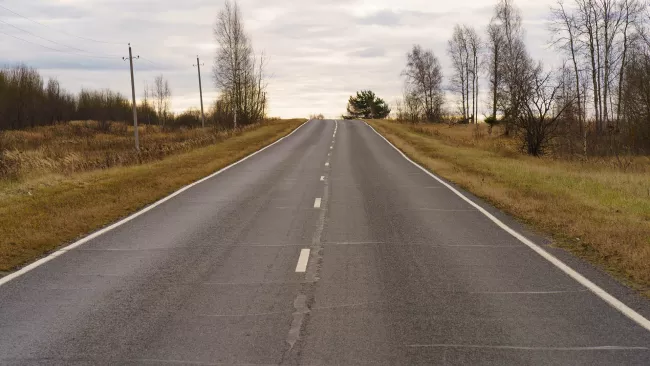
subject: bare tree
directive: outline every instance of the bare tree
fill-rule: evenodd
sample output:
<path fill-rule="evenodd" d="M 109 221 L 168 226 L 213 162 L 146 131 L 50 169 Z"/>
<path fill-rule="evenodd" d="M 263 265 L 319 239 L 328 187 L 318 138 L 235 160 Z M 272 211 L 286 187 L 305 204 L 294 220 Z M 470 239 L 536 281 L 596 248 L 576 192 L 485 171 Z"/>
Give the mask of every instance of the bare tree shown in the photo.
<path fill-rule="evenodd" d="M 159 119 L 162 126 L 165 126 L 168 116 L 169 118 L 170 109 L 171 89 L 169 88 L 169 84 L 162 74 L 157 76 L 154 80 L 153 94 L 154 102 L 155 109 Z"/>
<path fill-rule="evenodd" d="M 585 124 L 585 120 L 586 116 L 582 107 L 582 99 L 584 99 L 580 89 L 581 84 L 580 79 L 581 74 L 579 70 L 580 66 L 579 59 L 582 48 L 578 38 L 580 33 L 574 15 L 568 14 L 562 1 L 560 0 L 557 8 L 552 8 L 552 17 L 551 30 L 554 37 L 554 44 L 561 49 L 569 53 L 573 69 L 573 75 L 575 83 L 575 95 L 577 102 L 577 112 L 579 127 L 579 131 L 582 139 L 583 151 L 583 155 L 587 156 L 587 130 Z"/>
<path fill-rule="evenodd" d="M 527 73 L 528 77 L 520 80 L 520 90 L 526 90 L 525 94 L 518 94 L 522 98 L 520 107 L 514 120 L 521 132 L 522 142 L 529 155 L 536 156 L 543 155 L 550 142 L 556 137 L 561 118 L 568 107 L 572 105 L 572 100 L 557 98 L 563 87 L 563 78 L 555 78 L 553 72 L 544 72 L 542 66 L 539 64 Z"/>
<path fill-rule="evenodd" d="M 216 87 L 221 90 L 223 102 L 231 106 L 234 114 L 233 118 L 237 118 L 243 125 L 256 122 L 264 118 L 267 100 L 266 95 L 266 87 L 264 71 L 265 63 L 264 57 L 256 57 L 250 40 L 244 29 L 240 8 L 237 3 L 227 0 L 223 9 L 219 12 L 214 29 L 215 38 L 219 47 L 216 53 L 213 73 Z"/>
<path fill-rule="evenodd" d="M 504 82 L 499 85 L 502 91 L 498 92 L 500 109 L 504 112 L 505 135 L 509 135 L 511 131 L 515 117 L 520 113 L 520 109 L 527 93 L 526 84 L 521 81 L 530 78 L 529 72 L 533 69 L 531 60 L 526 49 L 523 39 L 523 30 L 521 26 L 521 16 L 519 11 L 514 5 L 512 0 L 500 0 L 495 9 L 495 14 L 492 25 L 499 28 L 503 38 L 503 56 L 498 64 L 500 76 Z"/>
<path fill-rule="evenodd" d="M 636 44 L 630 51 L 626 67 L 623 83 L 623 90 L 620 102 L 621 106 L 621 113 L 624 117 L 625 124 L 620 125 L 621 134 L 620 138 L 626 140 L 618 142 L 618 150 L 625 145 L 627 145 L 628 151 L 636 153 L 650 153 L 650 49 L 649 44 Z"/>
<path fill-rule="evenodd" d="M 414 45 L 411 51 L 407 55 L 407 65 L 402 75 L 406 77 L 406 93 L 412 101 L 417 100 L 422 106 L 424 117 L 427 121 L 431 122 L 440 120 L 442 113 L 443 96 L 442 87 L 442 73 L 440 63 L 431 50 L 423 51 L 420 45 Z"/>
<path fill-rule="evenodd" d="M 573 65 L 573 69 L 580 127 L 583 143 L 583 154 L 587 154 L 588 129 L 587 120 L 588 116 L 592 116 L 595 122 L 595 133 L 597 138 L 607 131 L 617 133 L 621 128 L 625 110 L 623 106 L 624 101 L 625 75 L 630 58 L 629 53 L 643 37 L 643 21 L 641 16 L 647 8 L 647 4 L 637 0 L 574 0 L 568 5 L 561 2 L 552 10 L 553 22 L 551 28 L 556 46 L 567 52 Z M 590 91 L 593 105 L 588 109 L 586 103 Z M 590 88 L 583 88 L 589 78 Z"/>
<path fill-rule="evenodd" d="M 144 85 L 144 90 L 142 103 L 142 107 L 144 111 L 145 117 L 146 115 L 147 124 L 151 124 L 151 120 L 150 111 L 151 108 L 149 104 L 150 93 L 149 86 L 147 82 L 145 82 Z"/>
<path fill-rule="evenodd" d="M 480 39 L 474 28 L 464 25 L 455 25 L 452 37 L 448 42 L 448 52 L 452 60 L 452 64 L 454 73 L 451 79 L 451 85 L 453 90 L 460 92 L 462 105 L 461 110 L 464 121 L 471 121 L 476 123 L 478 86 L 478 76 L 479 54 L 482 47 Z"/>
<path fill-rule="evenodd" d="M 403 120 L 411 122 L 418 122 L 426 118 L 423 108 L 422 98 L 415 92 L 405 87 L 404 94 L 404 116 Z"/>
<path fill-rule="evenodd" d="M 472 107 L 472 122 L 476 124 L 477 123 L 478 105 L 478 99 L 479 65 L 479 55 L 482 50 L 482 45 L 481 40 L 474 28 L 466 26 L 463 29 L 466 36 L 469 54 L 468 71 L 468 75 L 471 75 Z"/>
<path fill-rule="evenodd" d="M 502 62 L 504 43 L 503 29 L 496 23 L 493 17 L 487 29 L 487 60 L 485 63 L 488 73 L 488 82 L 492 93 L 491 100 L 492 114 L 491 116 L 494 122 L 497 118 L 498 98 L 498 92 L 502 86 L 502 80 L 500 63 Z"/>
<path fill-rule="evenodd" d="M 469 49 L 467 39 L 463 27 L 456 25 L 453 30 L 452 37 L 448 42 L 448 53 L 452 61 L 453 74 L 450 80 L 451 84 L 451 89 L 459 93 L 461 97 L 461 106 L 460 110 L 464 121 L 469 119 L 469 111 L 467 107 L 468 91 L 468 75 Z"/>
<path fill-rule="evenodd" d="M 641 17 L 647 8 L 647 4 L 641 3 L 635 0 L 624 0 L 621 7 L 623 22 L 621 29 L 622 38 L 620 44 L 621 59 L 619 73 L 617 100 L 616 123 L 617 129 L 620 123 L 622 106 L 622 97 L 624 85 L 624 77 L 625 71 L 628 66 L 628 57 L 629 49 L 634 47 L 634 43 L 640 41 L 642 38 L 641 34 L 644 32 L 643 26 L 641 23 Z M 633 29 L 638 32 L 630 34 Z"/>

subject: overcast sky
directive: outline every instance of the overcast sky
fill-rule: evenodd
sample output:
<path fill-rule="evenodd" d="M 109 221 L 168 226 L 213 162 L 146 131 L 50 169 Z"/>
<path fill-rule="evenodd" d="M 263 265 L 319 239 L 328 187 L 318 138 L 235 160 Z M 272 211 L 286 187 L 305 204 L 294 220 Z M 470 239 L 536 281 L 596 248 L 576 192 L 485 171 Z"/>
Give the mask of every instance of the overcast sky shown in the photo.
<path fill-rule="evenodd" d="M 416 43 L 433 50 L 442 63 L 447 81 L 451 72 L 445 46 L 455 23 L 472 24 L 482 36 L 492 14 L 495 0 L 239 0 L 246 26 L 256 51 L 263 51 L 268 59 L 270 115 L 285 117 L 301 117 L 317 112 L 334 118 L 345 112 L 347 98 L 357 90 L 371 89 L 391 104 L 401 94 L 403 81 L 400 77 L 407 51 Z M 212 28 L 223 0 L 0 0 L 0 5 L 46 26 L 24 19 L 0 6 L 0 65 L 10 65 L 21 62 L 39 69 L 45 77 L 57 77 L 64 88 L 76 92 L 82 88 L 109 88 L 130 96 L 129 64 L 120 58 L 128 55 L 127 42 L 132 43 L 134 54 L 142 57 L 135 62 L 136 94 L 141 98 L 144 83 L 161 73 L 169 80 L 173 94 L 172 107 L 176 111 L 199 106 L 198 82 L 195 65 L 197 54 L 205 65 L 202 70 L 205 104 L 209 105 L 219 95 L 212 82 L 211 66 L 215 49 Z M 548 47 L 550 36 L 546 24 L 550 7 L 556 0 L 519 0 L 515 2 L 522 11 L 528 48 L 532 56 L 550 65 L 559 61 L 557 53 Z M 31 42 L 64 52 L 47 49 L 25 41 Z M 480 113 L 488 109 L 481 105 Z"/>

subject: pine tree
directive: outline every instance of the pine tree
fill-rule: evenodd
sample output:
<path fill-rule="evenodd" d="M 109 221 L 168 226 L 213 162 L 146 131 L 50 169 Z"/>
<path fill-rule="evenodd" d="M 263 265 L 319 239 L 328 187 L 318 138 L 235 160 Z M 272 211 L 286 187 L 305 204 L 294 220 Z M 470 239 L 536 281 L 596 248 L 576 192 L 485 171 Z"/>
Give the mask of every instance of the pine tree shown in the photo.
<path fill-rule="evenodd" d="M 350 96 L 347 109 L 348 115 L 346 118 L 351 119 L 382 119 L 387 117 L 391 111 L 390 109 L 383 99 L 376 96 L 375 93 L 369 90 L 363 90 L 356 93 L 356 96 Z"/>

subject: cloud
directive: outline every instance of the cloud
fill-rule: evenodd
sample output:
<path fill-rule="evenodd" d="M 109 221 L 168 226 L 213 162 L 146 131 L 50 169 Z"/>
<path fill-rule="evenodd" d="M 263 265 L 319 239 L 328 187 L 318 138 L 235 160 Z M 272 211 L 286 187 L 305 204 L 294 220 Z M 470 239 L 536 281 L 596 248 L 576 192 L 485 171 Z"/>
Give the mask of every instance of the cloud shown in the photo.
<path fill-rule="evenodd" d="M 402 82 L 400 75 L 405 63 L 405 56 L 414 43 L 433 50 L 448 76 L 451 68 L 446 53 L 446 44 L 455 23 L 471 24 L 482 35 L 491 17 L 493 4 L 480 0 L 433 3 L 429 0 L 239 0 L 245 24 L 256 48 L 268 58 L 270 114 L 286 117 L 323 113 L 331 117 L 343 114 L 348 96 L 361 89 L 371 89 L 390 103 L 401 94 Z M 202 69 L 205 104 L 209 106 L 218 93 L 211 80 L 212 59 L 215 48 L 211 27 L 224 0 L 64 0 L 6 0 L 1 5 L 51 27 L 43 27 L 0 8 L 0 19 L 57 43 L 49 42 L 0 23 L 0 64 L 24 63 L 40 69 L 44 75 L 58 78 L 66 90 L 77 91 L 83 88 L 110 88 L 130 95 L 130 77 L 127 64 L 120 59 L 128 54 L 127 42 L 132 44 L 134 54 L 142 57 L 134 63 L 136 88 L 140 97 L 145 83 L 162 73 L 169 80 L 173 95 L 173 108 L 178 111 L 198 105 L 198 83 L 195 65 L 197 54 L 205 65 Z M 529 49 L 534 58 L 542 59 L 548 64 L 556 62 L 557 54 L 544 46 L 550 37 L 543 22 L 554 0 L 541 0 L 533 4 L 520 1 Z M 11 37 L 7 34 L 62 51 L 56 52 Z M 88 39 L 112 42 L 100 43 Z"/>
<path fill-rule="evenodd" d="M 389 26 L 395 26 L 400 24 L 401 17 L 393 11 L 389 10 L 381 10 L 370 15 L 359 18 L 359 23 L 362 24 L 376 25 Z"/>
<path fill-rule="evenodd" d="M 385 56 L 386 52 L 383 48 L 379 47 L 369 47 L 371 48 L 366 48 L 348 53 L 350 57 L 373 58 L 381 57 Z"/>

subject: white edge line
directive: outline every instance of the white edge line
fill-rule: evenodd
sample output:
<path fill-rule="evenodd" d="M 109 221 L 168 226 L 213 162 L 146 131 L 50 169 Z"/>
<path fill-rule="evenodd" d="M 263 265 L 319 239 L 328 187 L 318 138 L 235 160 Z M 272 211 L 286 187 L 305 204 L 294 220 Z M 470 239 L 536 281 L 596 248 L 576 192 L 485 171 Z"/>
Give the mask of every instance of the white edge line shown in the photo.
<path fill-rule="evenodd" d="M 296 272 L 305 272 L 308 262 L 310 251 L 310 249 L 301 249 L 301 250 L 295 271 Z"/>
<path fill-rule="evenodd" d="M 321 206 L 321 198 L 316 198 L 314 202 L 314 208 L 320 208 Z"/>
<path fill-rule="evenodd" d="M 371 129 L 392 147 L 396 150 L 407 160 L 446 187 L 462 199 L 474 207 L 505 231 L 530 248 L 545 259 L 557 267 L 566 274 L 571 277 L 613 307 L 645 329 L 650 331 L 650 321 L 591 281 L 524 236 L 507 225 L 447 183 L 412 160 L 372 127 L 364 121 Z"/>
<path fill-rule="evenodd" d="M 73 249 L 111 230 L 128 222 L 145 213 L 176 196 L 185 191 L 199 184 L 220 174 L 234 166 L 246 160 L 280 142 L 293 134 L 310 121 L 308 120 L 299 126 L 287 135 L 270 144 L 223 168 L 201 179 L 183 187 L 169 195 L 132 214 L 125 218 L 93 233 L 44 257 L 12 273 L 0 278 L 0 286 L 1 286 L 18 277 L 32 270 Z"/>

